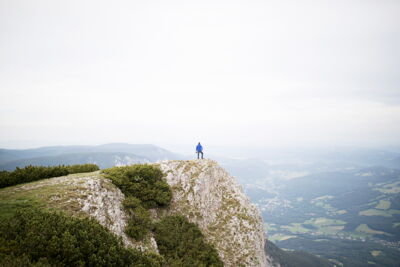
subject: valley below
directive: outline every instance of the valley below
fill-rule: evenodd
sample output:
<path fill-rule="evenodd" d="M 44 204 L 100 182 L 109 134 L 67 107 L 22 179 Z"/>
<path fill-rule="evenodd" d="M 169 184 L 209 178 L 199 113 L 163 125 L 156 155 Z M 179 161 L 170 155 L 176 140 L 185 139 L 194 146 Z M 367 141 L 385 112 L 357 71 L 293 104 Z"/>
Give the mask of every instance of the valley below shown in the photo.
<path fill-rule="evenodd" d="M 280 164 L 274 165 L 262 160 L 243 161 L 225 161 L 225 167 L 237 176 L 244 188 L 246 193 L 262 212 L 267 238 L 284 250 L 302 250 L 327 259 L 337 266 L 398 266 L 400 255 L 400 170 L 391 166 L 373 165 L 350 162 L 328 161 L 319 161 L 303 164 Z M 245 173 L 250 167 L 252 172 Z"/>

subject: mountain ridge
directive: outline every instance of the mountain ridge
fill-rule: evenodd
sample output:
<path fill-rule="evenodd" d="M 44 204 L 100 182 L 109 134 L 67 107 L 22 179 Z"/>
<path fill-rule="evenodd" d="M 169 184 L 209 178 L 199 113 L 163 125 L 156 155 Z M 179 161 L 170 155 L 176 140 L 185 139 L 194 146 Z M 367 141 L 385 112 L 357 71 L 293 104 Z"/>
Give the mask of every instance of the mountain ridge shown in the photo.
<path fill-rule="evenodd" d="M 127 165 L 135 163 L 155 162 L 160 160 L 173 159 L 183 159 L 183 156 L 169 151 L 160 147 L 150 144 L 109 143 L 95 146 L 61 146 L 43 147 L 31 149 L 12 150 L 8 149 L 0 149 L 0 170 L 12 170 L 18 167 L 23 167 L 29 165 L 58 165 L 62 164 L 67 165 L 72 164 L 93 163 L 97 164 L 101 168 L 107 168 L 118 165 Z"/>
<path fill-rule="evenodd" d="M 265 267 L 269 266 L 264 249 L 265 239 L 262 219 L 258 211 L 251 203 L 233 177 L 220 167 L 216 162 L 209 160 L 199 160 L 183 161 L 175 160 L 155 163 L 166 175 L 165 179 L 170 186 L 173 193 L 173 198 L 170 205 L 166 208 L 152 210 L 151 213 L 154 220 L 159 220 L 167 216 L 180 214 L 186 217 L 189 221 L 197 224 L 202 231 L 207 241 L 215 246 L 225 266 L 256 266 Z M 121 237 L 126 246 L 136 248 L 142 251 L 158 252 L 157 243 L 151 234 L 142 241 L 136 241 L 126 235 L 124 230 L 127 224 L 127 214 L 123 207 L 124 196 L 118 188 L 99 171 L 91 173 L 77 174 L 61 177 L 46 179 L 30 183 L 0 189 L 0 209 L 3 217 L 18 203 L 26 206 L 36 205 L 40 207 L 65 211 L 74 216 L 92 217 L 112 232 Z"/>

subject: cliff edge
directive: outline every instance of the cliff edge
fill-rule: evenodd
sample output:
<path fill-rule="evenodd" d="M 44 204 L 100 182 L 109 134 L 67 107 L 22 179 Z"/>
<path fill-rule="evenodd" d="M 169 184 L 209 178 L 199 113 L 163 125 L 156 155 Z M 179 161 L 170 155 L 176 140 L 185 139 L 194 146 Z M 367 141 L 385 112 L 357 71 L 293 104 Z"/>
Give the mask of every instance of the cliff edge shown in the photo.
<path fill-rule="evenodd" d="M 263 221 L 256 207 L 252 205 L 235 179 L 214 161 L 205 159 L 206 160 L 178 161 L 164 161 L 159 163 L 160 168 L 166 175 L 166 179 L 173 192 L 173 198 L 170 207 L 165 211 L 170 214 L 181 214 L 185 216 L 192 222 L 196 223 L 200 228 L 208 241 L 215 246 L 225 266 L 269 266 L 264 249 L 265 241 Z"/>
<path fill-rule="evenodd" d="M 195 160 L 191 161 L 173 160 L 155 163 L 165 174 L 163 178 L 170 186 L 172 193 L 172 199 L 168 207 L 151 209 L 152 221 L 157 221 L 169 215 L 183 215 L 191 222 L 196 223 L 202 232 L 207 242 L 214 246 L 225 266 L 252 266 L 263 267 L 272 265 L 264 252 L 265 240 L 262 219 L 256 207 L 252 205 L 235 179 L 230 175 L 213 160 Z M 152 231 L 142 241 L 137 241 L 126 235 L 125 230 L 128 223 L 128 215 L 123 205 L 125 197 L 119 188 L 99 171 L 90 173 L 83 173 L 41 180 L 34 182 L 4 188 L 0 190 L 0 207 L 3 217 L 10 217 L 15 209 L 20 206 L 33 207 L 55 210 L 61 210 L 75 217 L 92 217 L 115 234 L 121 237 L 125 247 L 134 247 L 142 251 L 151 251 L 159 254 L 158 246 Z"/>

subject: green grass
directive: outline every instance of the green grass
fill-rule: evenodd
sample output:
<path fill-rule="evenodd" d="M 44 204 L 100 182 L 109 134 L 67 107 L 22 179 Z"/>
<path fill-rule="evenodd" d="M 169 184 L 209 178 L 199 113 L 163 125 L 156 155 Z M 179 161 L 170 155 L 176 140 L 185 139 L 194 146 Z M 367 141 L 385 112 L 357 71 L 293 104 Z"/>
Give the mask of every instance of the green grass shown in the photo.
<path fill-rule="evenodd" d="M 398 210 L 392 210 L 394 209 L 387 210 L 369 209 L 367 210 L 361 211 L 360 210 L 359 215 L 368 216 L 376 216 L 391 217 L 396 214 L 400 214 L 400 211 Z"/>
<path fill-rule="evenodd" d="M 0 189 L 0 219 L 5 219 L 14 215 L 15 211 L 19 208 L 31 208 L 54 209 L 61 210 L 79 215 L 84 215 L 80 211 L 81 207 L 77 199 L 84 197 L 80 191 L 83 187 L 78 184 L 84 182 L 85 177 L 92 176 L 102 177 L 95 172 L 94 173 L 74 174 L 62 177 L 53 178 L 32 182 L 28 184 L 22 184 L 6 188 Z M 77 177 L 76 184 L 71 184 L 71 180 Z M 53 183 L 53 179 L 64 180 L 61 182 Z M 67 177 L 71 179 L 64 179 Z"/>

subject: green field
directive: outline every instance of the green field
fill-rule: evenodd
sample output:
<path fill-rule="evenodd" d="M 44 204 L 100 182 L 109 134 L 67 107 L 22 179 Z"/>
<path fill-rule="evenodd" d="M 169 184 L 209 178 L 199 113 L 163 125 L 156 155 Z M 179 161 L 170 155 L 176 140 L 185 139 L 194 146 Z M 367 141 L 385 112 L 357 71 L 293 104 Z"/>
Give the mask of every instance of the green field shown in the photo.
<path fill-rule="evenodd" d="M 294 234 L 301 234 L 311 232 L 311 230 L 307 228 L 303 227 L 301 223 L 290 223 L 292 224 L 288 225 L 281 226 L 281 229 L 285 229 Z"/>
<path fill-rule="evenodd" d="M 276 224 L 270 223 L 272 224 L 267 223 L 264 223 L 264 228 L 267 233 L 270 232 L 277 231 L 277 227 Z"/>
<path fill-rule="evenodd" d="M 400 214 L 400 211 L 398 210 L 391 209 L 389 210 L 369 209 L 367 210 L 361 211 L 360 210 L 359 215 L 368 216 L 376 216 L 391 217 L 396 214 Z"/>
<path fill-rule="evenodd" d="M 374 188 L 374 190 L 376 190 L 386 194 L 396 194 L 400 193 L 400 181 L 399 181 L 392 183 L 383 185 L 382 187 L 378 188 Z"/>
<path fill-rule="evenodd" d="M 308 223 L 313 224 L 317 226 L 321 226 L 338 225 L 342 225 L 346 224 L 346 222 L 341 220 L 330 219 L 328 218 L 320 217 L 318 218 L 312 218 L 304 222 L 304 223 Z"/>
<path fill-rule="evenodd" d="M 373 235 L 377 234 L 382 235 L 386 235 L 390 236 L 390 234 L 386 233 L 386 232 L 374 230 L 370 228 L 367 224 L 361 224 L 356 228 L 356 232 L 364 233 L 366 234 Z"/>
<path fill-rule="evenodd" d="M 291 238 L 295 238 L 297 237 L 293 235 L 277 234 L 273 234 L 275 235 L 268 236 L 268 240 L 272 241 L 273 242 L 282 241 L 287 240 Z"/>
<path fill-rule="evenodd" d="M 278 232 L 280 227 L 280 230 L 285 232 L 289 235 L 304 234 L 308 233 L 309 234 L 314 233 L 320 235 L 334 235 L 340 232 L 345 228 L 346 222 L 339 220 L 331 219 L 323 217 L 317 218 L 312 218 L 301 223 L 292 223 L 288 225 L 285 225 L 278 227 L 274 224 L 274 227 L 268 226 L 272 233 Z"/>

